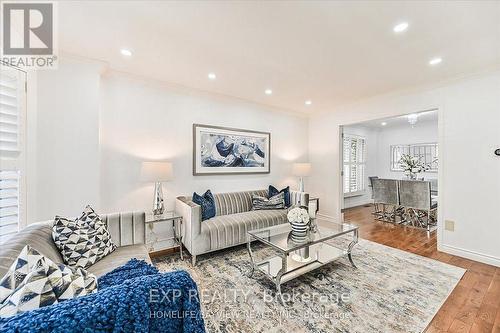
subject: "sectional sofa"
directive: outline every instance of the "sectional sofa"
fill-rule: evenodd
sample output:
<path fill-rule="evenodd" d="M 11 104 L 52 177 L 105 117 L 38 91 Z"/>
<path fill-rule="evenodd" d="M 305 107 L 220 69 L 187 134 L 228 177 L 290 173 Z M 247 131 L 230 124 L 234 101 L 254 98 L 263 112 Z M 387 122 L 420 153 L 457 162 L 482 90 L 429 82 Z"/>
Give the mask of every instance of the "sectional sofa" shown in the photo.
<path fill-rule="evenodd" d="M 247 242 L 247 231 L 280 224 L 287 223 L 287 210 L 252 210 L 252 195 L 267 196 L 268 190 L 249 191 L 214 194 L 216 210 L 216 216 L 205 221 L 201 220 L 201 207 L 192 201 L 192 196 L 180 196 L 176 198 L 176 211 L 183 216 L 183 244 L 192 256 L 192 264 L 195 265 L 197 256 L 241 244 Z M 290 191 L 291 205 L 301 204 L 307 206 L 309 201 L 309 194 L 305 192 Z"/>

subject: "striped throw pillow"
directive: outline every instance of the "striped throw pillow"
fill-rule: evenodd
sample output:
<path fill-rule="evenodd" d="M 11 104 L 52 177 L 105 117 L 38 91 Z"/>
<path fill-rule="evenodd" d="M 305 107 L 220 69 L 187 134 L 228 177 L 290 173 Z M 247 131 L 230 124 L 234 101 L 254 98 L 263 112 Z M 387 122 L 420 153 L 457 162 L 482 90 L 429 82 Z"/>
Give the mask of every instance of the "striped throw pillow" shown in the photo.
<path fill-rule="evenodd" d="M 252 210 L 263 210 L 280 209 L 284 209 L 285 207 L 284 193 L 282 192 L 278 194 L 268 199 L 268 198 L 262 196 L 254 195 L 252 197 L 252 206 L 253 204 Z"/>

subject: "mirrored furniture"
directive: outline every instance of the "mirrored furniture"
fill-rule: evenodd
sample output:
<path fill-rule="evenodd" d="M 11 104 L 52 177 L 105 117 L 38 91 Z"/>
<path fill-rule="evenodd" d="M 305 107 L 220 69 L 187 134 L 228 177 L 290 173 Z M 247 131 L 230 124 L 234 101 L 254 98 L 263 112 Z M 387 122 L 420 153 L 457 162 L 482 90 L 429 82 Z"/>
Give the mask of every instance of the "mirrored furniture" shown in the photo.
<path fill-rule="evenodd" d="M 175 247 L 178 247 L 180 254 L 181 261 L 183 258 L 182 233 L 183 216 L 173 211 L 167 211 L 160 215 L 146 214 L 146 218 L 145 222 L 147 227 L 149 231 L 149 236 L 147 233 L 147 242 L 150 252 L 160 251 L 164 249 L 158 248 L 154 248 L 158 243 L 166 241 L 173 240 Z M 157 230 L 158 224 L 162 223 L 171 223 L 173 235 L 172 237 L 160 238 Z"/>
<path fill-rule="evenodd" d="M 352 267 L 356 267 L 352 257 L 352 249 L 358 242 L 358 227 L 347 223 L 337 223 L 321 219 L 315 219 L 316 225 L 315 232 L 309 231 L 305 239 L 298 241 L 294 240 L 290 225 L 285 224 L 249 231 L 248 235 L 247 248 L 251 262 L 250 277 L 256 269 L 261 272 L 275 284 L 277 292 L 282 302 L 281 285 L 295 278 L 347 255 Z M 347 234 L 352 237 L 350 242 L 345 247 L 332 245 L 328 241 Z M 254 249 L 260 254 L 264 253 L 264 259 L 257 260 Z M 263 244 L 265 246 L 258 246 L 254 242 Z"/>

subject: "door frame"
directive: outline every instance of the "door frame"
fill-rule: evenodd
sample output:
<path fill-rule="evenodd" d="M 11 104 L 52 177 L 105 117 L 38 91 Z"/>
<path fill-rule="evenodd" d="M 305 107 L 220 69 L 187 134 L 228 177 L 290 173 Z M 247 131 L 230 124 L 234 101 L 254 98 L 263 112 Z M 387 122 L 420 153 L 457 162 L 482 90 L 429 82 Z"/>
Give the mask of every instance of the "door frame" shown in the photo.
<path fill-rule="evenodd" d="M 443 159 L 444 143 L 443 108 L 438 106 L 417 111 L 393 115 L 384 117 L 361 120 L 355 122 L 342 124 L 338 126 L 339 138 L 339 163 L 338 174 L 339 186 L 338 190 L 339 196 L 338 208 L 339 206 L 337 217 L 339 221 L 344 222 L 344 215 L 343 211 L 345 206 L 345 200 L 343 190 L 344 179 L 343 170 L 343 142 L 344 126 L 351 126 L 361 124 L 367 121 L 383 121 L 392 118 L 432 111 L 436 111 L 438 115 L 438 146 L 439 152 L 438 177 L 439 201 L 439 205 L 437 223 L 437 235 L 438 249 L 442 239 L 443 227 L 442 229 L 443 221 L 443 190 L 444 186 L 443 177 L 443 171 L 444 163 Z"/>

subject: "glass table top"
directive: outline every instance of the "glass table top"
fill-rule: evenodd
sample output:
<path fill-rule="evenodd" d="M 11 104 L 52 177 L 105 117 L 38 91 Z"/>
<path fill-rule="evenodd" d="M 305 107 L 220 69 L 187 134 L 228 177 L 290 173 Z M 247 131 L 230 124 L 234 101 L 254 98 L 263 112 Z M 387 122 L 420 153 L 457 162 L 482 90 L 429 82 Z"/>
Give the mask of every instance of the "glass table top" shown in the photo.
<path fill-rule="evenodd" d="M 305 238 L 298 238 L 293 235 L 291 231 L 291 227 L 288 223 L 261 229 L 248 231 L 248 234 L 254 238 L 279 250 L 286 252 L 291 252 L 304 247 L 328 240 L 354 231 L 358 229 L 357 226 L 345 223 L 338 223 L 327 220 L 320 219 L 316 219 L 316 224 L 317 226 L 315 232 L 308 231 Z"/>
<path fill-rule="evenodd" d="M 181 218 L 182 216 L 178 214 L 174 211 L 165 211 L 163 214 L 159 215 L 154 215 L 151 213 L 147 213 L 146 216 L 146 223 L 152 223 L 156 222 L 172 220 Z"/>

